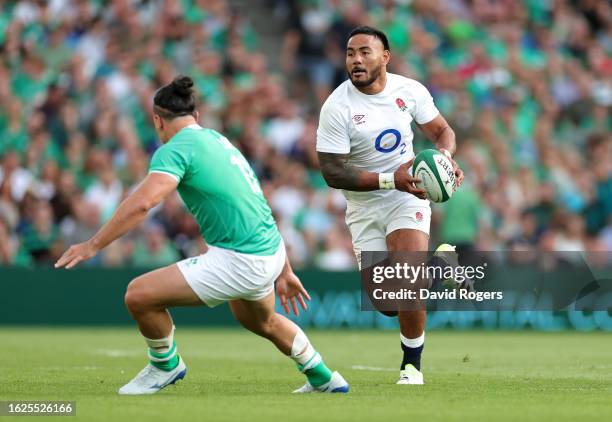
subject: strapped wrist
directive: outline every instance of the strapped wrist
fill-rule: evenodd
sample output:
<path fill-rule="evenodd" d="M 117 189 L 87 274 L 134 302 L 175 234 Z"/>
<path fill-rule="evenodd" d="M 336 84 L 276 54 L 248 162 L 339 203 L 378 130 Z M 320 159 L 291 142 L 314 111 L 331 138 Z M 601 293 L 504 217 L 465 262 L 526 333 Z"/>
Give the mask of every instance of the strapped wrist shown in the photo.
<path fill-rule="evenodd" d="M 380 189 L 389 190 L 395 189 L 394 173 L 379 173 L 379 185 Z"/>

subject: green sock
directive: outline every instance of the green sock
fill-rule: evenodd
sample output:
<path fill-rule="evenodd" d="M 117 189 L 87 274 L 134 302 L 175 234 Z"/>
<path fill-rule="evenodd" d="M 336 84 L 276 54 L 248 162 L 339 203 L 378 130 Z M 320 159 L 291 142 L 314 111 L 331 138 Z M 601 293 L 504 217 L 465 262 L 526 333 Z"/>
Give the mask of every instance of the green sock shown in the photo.
<path fill-rule="evenodd" d="M 150 359 L 150 363 L 154 366 L 162 370 L 166 371 L 170 371 L 177 367 L 179 363 L 179 356 L 176 352 L 176 342 L 174 342 L 171 348 L 168 352 L 162 353 L 157 352 L 149 348 L 148 352 Z"/>
<path fill-rule="evenodd" d="M 176 355 L 169 360 L 161 362 L 157 362 L 151 361 L 150 363 L 154 366 L 162 370 L 166 371 L 170 371 L 177 367 L 179 363 L 179 355 Z"/>
<path fill-rule="evenodd" d="M 303 372 L 306 376 L 310 384 L 315 387 L 318 387 L 327 383 L 331 380 L 332 376 L 332 372 L 325 364 L 322 360 L 318 364 L 313 367 L 303 371 L 303 367 L 307 365 L 298 365 L 298 369 Z"/>

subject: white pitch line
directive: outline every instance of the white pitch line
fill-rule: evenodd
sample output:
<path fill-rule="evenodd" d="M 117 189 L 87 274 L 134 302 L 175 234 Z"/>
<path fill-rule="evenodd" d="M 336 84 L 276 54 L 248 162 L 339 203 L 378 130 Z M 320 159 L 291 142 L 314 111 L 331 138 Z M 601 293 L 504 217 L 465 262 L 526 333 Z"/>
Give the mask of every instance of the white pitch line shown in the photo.
<path fill-rule="evenodd" d="M 95 354 L 118 358 L 123 357 L 138 356 L 142 356 L 147 357 L 146 346 L 143 348 L 138 350 L 122 349 L 94 349 L 93 352 Z M 200 351 L 193 351 L 188 353 L 188 356 L 193 357 L 200 357 L 211 358 L 216 356 L 209 353 Z"/>
<path fill-rule="evenodd" d="M 143 353 L 138 351 L 132 350 L 108 349 L 97 349 L 96 348 L 95 353 L 104 355 L 110 357 L 117 357 L 136 356 L 141 354 Z"/>
<path fill-rule="evenodd" d="M 102 369 L 102 367 L 94 366 L 50 366 L 46 367 L 41 367 L 37 369 L 46 370 L 54 370 L 52 371 L 58 370 L 65 371 L 66 369 L 83 370 L 95 370 Z"/>
<path fill-rule="evenodd" d="M 389 372 L 395 372 L 398 370 L 395 368 L 388 368 L 378 367 L 359 365 L 355 365 L 351 366 L 351 369 L 358 370 L 370 371 Z"/>

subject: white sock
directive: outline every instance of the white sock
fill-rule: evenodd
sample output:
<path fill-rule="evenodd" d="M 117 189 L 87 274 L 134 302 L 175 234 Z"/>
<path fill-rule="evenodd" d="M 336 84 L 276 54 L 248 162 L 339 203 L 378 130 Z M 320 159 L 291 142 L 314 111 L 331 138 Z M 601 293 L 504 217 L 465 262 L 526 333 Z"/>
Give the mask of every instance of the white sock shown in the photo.
<path fill-rule="evenodd" d="M 173 325 L 169 335 L 163 338 L 159 339 L 149 339 L 145 337 L 145 340 L 149 348 L 150 349 L 159 354 L 168 353 L 172 349 L 174 341 L 174 336 L 175 326 Z"/>
<path fill-rule="evenodd" d="M 311 344 L 303 331 L 299 327 L 293 341 L 291 353 L 291 357 L 298 365 L 301 372 L 303 372 L 318 365 L 322 361 L 321 357 Z"/>
<path fill-rule="evenodd" d="M 416 348 L 422 346 L 424 343 L 425 336 L 425 332 L 423 332 L 423 334 L 417 338 L 411 339 L 404 336 L 400 333 L 400 337 L 402 344 L 408 347 L 412 348 Z"/>

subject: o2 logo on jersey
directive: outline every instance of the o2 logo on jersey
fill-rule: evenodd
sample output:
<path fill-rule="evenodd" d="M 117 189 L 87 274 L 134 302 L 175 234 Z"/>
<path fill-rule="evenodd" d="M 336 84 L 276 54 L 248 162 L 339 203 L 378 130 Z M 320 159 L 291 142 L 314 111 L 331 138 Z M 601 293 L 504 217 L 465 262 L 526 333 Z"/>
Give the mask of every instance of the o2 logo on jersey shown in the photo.
<path fill-rule="evenodd" d="M 375 141 L 375 149 L 380 152 L 385 153 L 390 153 L 396 150 L 400 145 L 402 148 L 399 154 L 404 154 L 406 150 L 406 144 L 400 139 L 402 138 L 401 134 L 398 130 L 394 129 L 386 129 L 378 135 Z M 390 138 L 386 135 L 390 135 L 396 139 L 393 144 L 389 145 L 386 143 L 383 147 L 383 141 L 385 137 Z"/>

